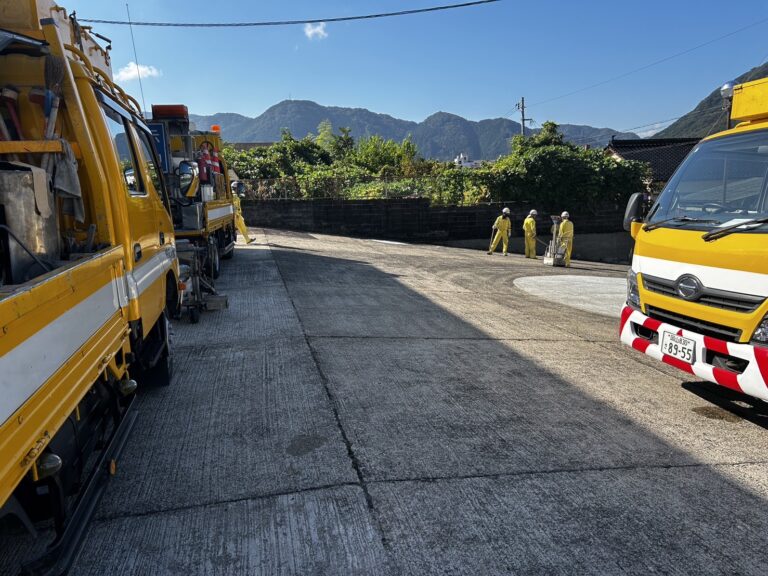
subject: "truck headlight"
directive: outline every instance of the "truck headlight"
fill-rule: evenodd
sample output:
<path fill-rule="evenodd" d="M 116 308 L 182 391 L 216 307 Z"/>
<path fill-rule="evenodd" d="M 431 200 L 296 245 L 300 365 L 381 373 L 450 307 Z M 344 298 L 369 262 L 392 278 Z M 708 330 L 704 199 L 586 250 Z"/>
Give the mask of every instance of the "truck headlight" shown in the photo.
<path fill-rule="evenodd" d="M 640 297 L 638 288 L 637 275 L 631 268 L 627 275 L 627 304 L 631 307 L 637 310 L 641 309 Z"/>
<path fill-rule="evenodd" d="M 762 320 L 754 332 L 752 336 L 752 341 L 762 344 L 768 344 L 768 314 Z"/>

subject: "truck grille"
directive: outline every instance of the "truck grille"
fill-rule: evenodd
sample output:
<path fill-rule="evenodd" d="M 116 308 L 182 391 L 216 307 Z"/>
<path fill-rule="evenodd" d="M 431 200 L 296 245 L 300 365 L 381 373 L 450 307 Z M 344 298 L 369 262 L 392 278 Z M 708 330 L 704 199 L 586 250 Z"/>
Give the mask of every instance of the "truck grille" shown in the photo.
<path fill-rule="evenodd" d="M 738 342 L 741 335 L 741 330 L 721 325 L 676 313 L 666 310 L 651 306 L 647 306 L 647 316 L 665 323 L 671 324 L 677 327 L 704 335 L 732 342 Z"/>
<path fill-rule="evenodd" d="M 694 302 L 714 307 L 732 311 L 745 313 L 754 311 L 765 301 L 765 297 L 708 288 L 705 288 L 701 296 Z M 642 277 L 645 289 L 649 291 L 680 299 L 675 286 L 675 281 L 656 277 L 643 275 Z"/>

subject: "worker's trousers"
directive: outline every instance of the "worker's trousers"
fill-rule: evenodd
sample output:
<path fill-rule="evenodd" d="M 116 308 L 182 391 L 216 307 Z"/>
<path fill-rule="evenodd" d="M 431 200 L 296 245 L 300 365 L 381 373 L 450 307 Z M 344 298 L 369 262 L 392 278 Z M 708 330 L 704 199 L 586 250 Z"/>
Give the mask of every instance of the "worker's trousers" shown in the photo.
<path fill-rule="evenodd" d="M 569 267 L 570 263 L 573 243 L 573 237 L 561 237 L 560 242 L 565 248 L 565 265 Z"/>
<path fill-rule="evenodd" d="M 251 243 L 251 239 L 249 235 L 247 226 L 242 216 L 238 212 L 235 216 L 236 225 L 241 235 L 243 236 L 247 243 Z"/>
<path fill-rule="evenodd" d="M 507 253 L 508 249 L 509 239 L 508 235 L 501 232 L 502 231 L 497 231 L 494 237 L 490 250 L 490 252 L 494 252 L 496 249 L 501 240 L 503 244 L 503 253 Z"/>
<path fill-rule="evenodd" d="M 525 254 L 526 258 L 537 258 L 536 251 L 536 240 L 535 236 L 525 235 Z"/>

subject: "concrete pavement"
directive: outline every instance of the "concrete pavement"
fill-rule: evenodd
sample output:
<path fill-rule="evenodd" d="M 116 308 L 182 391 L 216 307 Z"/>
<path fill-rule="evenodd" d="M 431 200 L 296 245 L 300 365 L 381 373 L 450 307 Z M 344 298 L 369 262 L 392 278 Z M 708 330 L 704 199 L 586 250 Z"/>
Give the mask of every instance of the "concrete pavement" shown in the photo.
<path fill-rule="evenodd" d="M 620 277 L 559 275 L 557 276 L 526 276 L 515 279 L 515 286 L 534 296 L 570 307 L 610 317 L 616 318 L 620 317 L 620 311 L 626 299 L 626 279 Z"/>
<path fill-rule="evenodd" d="M 268 230 L 224 265 L 220 286 L 230 297 L 230 309 L 206 314 L 198 325 L 175 324 L 177 379 L 169 389 L 144 391 L 139 421 L 72 574 L 759 574 L 766 574 L 765 535 L 768 531 L 768 439 L 766 410 L 624 348 L 617 342 L 616 320 L 542 296 L 545 285 L 618 286 L 627 273 L 625 267 L 575 262 L 569 270 L 547 268 L 518 256 L 490 257 L 475 251 L 429 246 L 414 246 Z M 0 573 L 10 573 L 2 560 L 16 557 L 7 544 L 0 542 Z M 517 281 L 539 291 L 537 297 L 519 288 L 515 279 L 546 275 L 544 281 Z"/>

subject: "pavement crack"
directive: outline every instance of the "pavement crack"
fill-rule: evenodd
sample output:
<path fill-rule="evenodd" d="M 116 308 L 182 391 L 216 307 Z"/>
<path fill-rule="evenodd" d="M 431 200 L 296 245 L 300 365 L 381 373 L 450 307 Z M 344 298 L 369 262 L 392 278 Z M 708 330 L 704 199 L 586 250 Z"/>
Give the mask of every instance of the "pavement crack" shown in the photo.
<path fill-rule="evenodd" d="M 461 337 L 419 336 L 379 336 L 357 335 L 317 335 L 307 334 L 308 339 L 339 339 L 343 340 L 347 339 L 352 340 L 399 340 L 422 341 L 497 341 L 501 342 L 508 341 L 515 342 L 519 341 L 534 342 L 573 342 L 573 339 L 550 338 L 509 338 L 481 337 Z"/>
<path fill-rule="evenodd" d="M 676 464 L 642 464 L 615 466 L 605 466 L 532 470 L 526 470 L 515 472 L 503 472 L 479 474 L 432 476 L 422 476 L 406 478 L 374 479 L 369 480 L 369 484 L 426 483 L 480 479 L 499 479 L 532 476 L 538 476 L 564 474 L 575 474 L 595 472 L 677 469 L 698 468 L 724 468 L 768 464 L 768 460 L 754 460 L 739 462 L 716 462 L 712 463 L 700 462 L 695 462 Z"/>
<path fill-rule="evenodd" d="M 133 512 L 109 514 L 101 515 L 94 519 L 94 523 L 100 523 L 123 519 L 137 518 L 192 510 L 209 508 L 222 505 L 234 504 L 243 502 L 288 496 L 347 487 L 359 487 L 358 482 L 341 482 L 330 484 L 314 486 L 292 490 L 271 492 L 262 494 L 256 494 L 220 500 L 213 500 L 191 504 Z"/>
<path fill-rule="evenodd" d="M 278 258 L 272 256 L 287 295 L 292 305 L 308 348 L 327 397 L 339 431 L 346 448 L 353 469 L 357 477 L 357 484 L 362 490 L 369 513 L 379 535 L 382 545 L 385 549 L 389 548 L 387 539 L 377 512 L 365 478 L 362 471 L 362 466 L 345 429 L 338 408 L 338 401 L 333 391 L 331 390 L 327 376 L 322 368 L 315 349 L 312 345 L 310 338 L 307 334 L 305 327 L 283 275 Z"/>

